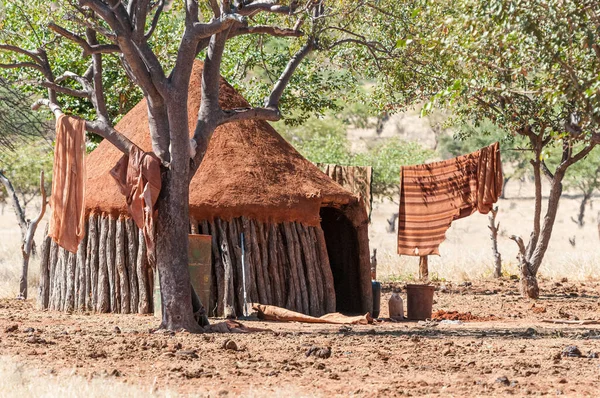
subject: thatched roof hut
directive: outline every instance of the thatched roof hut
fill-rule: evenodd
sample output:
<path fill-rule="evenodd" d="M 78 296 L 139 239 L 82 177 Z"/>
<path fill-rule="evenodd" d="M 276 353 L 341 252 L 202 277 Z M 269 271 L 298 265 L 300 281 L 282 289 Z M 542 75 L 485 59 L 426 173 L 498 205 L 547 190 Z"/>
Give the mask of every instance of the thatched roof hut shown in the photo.
<path fill-rule="evenodd" d="M 244 231 L 246 260 L 249 271 L 247 287 L 251 301 L 277 305 L 312 315 L 334 311 L 361 312 L 371 311 L 372 303 L 368 238 L 368 219 L 363 202 L 333 181 L 303 157 L 265 121 L 243 121 L 220 126 L 214 133 L 205 157 L 190 186 L 190 232 L 213 235 L 213 289 L 208 308 L 211 315 L 223 315 L 224 272 L 222 243 L 228 244 L 233 271 L 234 303 L 237 313 L 241 314 L 242 298 L 241 253 L 240 234 Z M 77 254 L 69 254 L 49 241 L 43 254 L 40 299 L 41 307 L 65 310 L 87 309 L 103 312 L 147 312 L 151 310 L 152 270 L 148 267 L 143 240 L 135 225 L 128 216 L 125 200 L 109 173 L 122 154 L 105 140 L 87 158 L 86 207 L 88 211 L 88 234 Z M 151 151 L 145 100 L 136 105 L 115 127 L 144 150 Z M 188 101 L 190 132 L 193 132 L 199 104 L 202 65 L 199 61 L 194 67 Z M 224 109 L 249 106 L 245 99 L 222 79 L 220 101 Z"/>

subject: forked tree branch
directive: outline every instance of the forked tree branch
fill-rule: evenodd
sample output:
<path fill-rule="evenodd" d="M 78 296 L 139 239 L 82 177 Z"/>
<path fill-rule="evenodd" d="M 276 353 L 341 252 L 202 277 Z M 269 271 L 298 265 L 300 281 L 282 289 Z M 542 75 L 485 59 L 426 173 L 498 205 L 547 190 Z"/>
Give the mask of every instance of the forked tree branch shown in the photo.
<path fill-rule="evenodd" d="M 87 40 L 80 36 L 52 22 L 47 27 L 59 35 L 79 45 L 82 49 L 82 57 L 86 57 L 90 55 L 100 53 L 107 54 L 120 52 L 119 46 L 112 44 L 97 44 L 91 45 Z"/>

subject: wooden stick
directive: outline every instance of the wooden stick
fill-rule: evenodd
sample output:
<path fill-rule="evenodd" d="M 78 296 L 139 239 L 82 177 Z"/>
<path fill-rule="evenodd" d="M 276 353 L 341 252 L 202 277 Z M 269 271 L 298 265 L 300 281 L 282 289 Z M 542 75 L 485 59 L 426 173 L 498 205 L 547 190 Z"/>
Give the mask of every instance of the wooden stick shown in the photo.
<path fill-rule="evenodd" d="M 38 291 L 38 309 L 47 309 L 48 305 L 50 288 L 50 266 L 49 262 L 50 258 L 51 239 L 48 235 L 48 224 L 47 222 L 44 234 L 44 239 L 41 247 L 40 274 L 40 279 Z"/>
<path fill-rule="evenodd" d="M 282 306 L 291 310 L 298 311 L 299 296 L 294 281 L 291 264 L 289 260 L 288 251 L 285 246 L 283 227 L 281 224 L 274 224 L 273 226 L 274 236 L 276 244 L 276 248 L 275 252 L 277 256 L 278 271 L 281 282 L 283 303 Z"/>
<path fill-rule="evenodd" d="M 223 305 L 224 311 L 223 315 L 227 318 L 235 316 L 234 290 L 233 273 L 233 266 L 231 260 L 226 230 L 227 223 L 217 218 L 216 222 L 221 238 L 221 246 L 222 260 L 224 268 L 224 282 Z"/>
<path fill-rule="evenodd" d="M 88 220 L 91 224 L 89 240 L 91 240 L 90 249 L 88 256 L 90 259 L 90 271 L 91 293 L 90 310 L 97 310 L 98 300 L 99 279 L 100 255 L 100 244 L 99 240 L 101 217 L 94 215 Z"/>
<path fill-rule="evenodd" d="M 302 300 L 303 310 L 302 312 L 307 314 L 311 312 L 308 289 L 307 286 L 308 280 L 303 264 L 301 246 L 297 232 L 294 223 L 287 223 L 289 230 L 291 234 L 291 239 L 293 242 L 294 253 L 296 260 L 297 272 L 300 289 Z"/>
<path fill-rule="evenodd" d="M 543 319 L 542 322 L 556 324 L 580 325 L 591 325 L 600 324 L 600 321 L 596 320 L 572 320 L 550 319 Z"/>
<path fill-rule="evenodd" d="M 212 243 L 212 266 L 215 272 L 216 279 L 217 305 L 215 316 L 223 316 L 224 312 L 223 302 L 224 288 L 224 270 L 219 247 L 219 240 L 220 234 L 216 225 L 215 221 L 211 221 L 210 224 Z"/>
<path fill-rule="evenodd" d="M 99 259 L 97 297 L 96 312 L 105 313 L 110 311 L 110 288 L 108 270 L 108 263 L 107 244 L 109 228 L 109 221 L 107 216 L 103 214 L 100 220 L 99 258 Z"/>
<path fill-rule="evenodd" d="M 143 230 L 138 228 L 138 250 L 136 262 L 136 268 L 138 280 L 139 297 L 138 300 L 138 313 L 143 314 L 150 313 L 150 297 L 152 297 L 150 290 L 150 284 L 148 280 L 148 272 L 147 253 Z"/>
<path fill-rule="evenodd" d="M 274 224 L 264 225 L 264 232 L 266 236 L 263 236 L 261 246 L 265 252 L 265 257 L 268 257 L 268 269 L 270 273 L 273 288 L 274 302 L 275 305 L 281 307 L 285 305 L 285 289 L 284 282 L 280 276 L 279 269 L 279 262 L 277 252 L 277 232 Z"/>
<path fill-rule="evenodd" d="M 257 243 L 260 254 L 261 262 L 259 266 L 262 270 L 265 278 L 265 283 L 267 286 L 267 293 L 269 304 L 277 305 L 277 297 L 280 297 L 280 287 L 276 285 L 276 280 L 279 280 L 275 276 L 270 267 L 268 248 L 267 241 L 268 243 L 268 235 L 265 240 L 265 233 L 269 234 L 267 227 L 261 222 L 255 222 L 254 225 L 256 230 L 255 236 L 257 236 L 258 241 Z M 275 293 L 277 289 L 278 293 Z"/>
<path fill-rule="evenodd" d="M 95 221 L 92 215 L 89 215 L 87 221 L 86 244 L 86 253 L 84 265 L 84 272 L 85 276 L 84 287 L 84 294 L 83 311 L 87 311 L 91 310 L 91 265 L 90 267 L 91 258 L 90 254 L 92 250 L 91 245 L 91 233 L 92 225 Z"/>
<path fill-rule="evenodd" d="M 192 218 L 190 218 L 190 233 L 193 234 L 199 234 L 198 225 L 198 221 Z"/>
<path fill-rule="evenodd" d="M 49 270 L 49 288 L 48 309 L 55 309 L 54 305 L 56 298 L 57 291 L 56 280 L 56 271 L 58 259 L 58 245 L 51 239 L 50 245 Z"/>
<path fill-rule="evenodd" d="M 320 274 L 317 270 L 317 261 L 314 255 L 314 250 L 315 244 L 312 240 L 308 231 L 307 227 L 296 221 L 296 228 L 300 241 L 305 264 L 306 273 L 308 278 L 308 285 L 311 311 L 315 311 L 309 315 L 318 316 L 324 315 L 324 308 L 322 304 L 323 300 L 323 288 L 320 277 L 316 276 Z"/>
<path fill-rule="evenodd" d="M 59 254 L 58 256 L 59 260 L 57 266 L 56 278 L 57 278 L 58 293 L 56 297 L 55 309 L 58 311 L 63 311 L 65 306 L 66 288 L 66 276 L 65 278 L 66 270 L 66 266 L 65 249 L 59 246 Z"/>
<path fill-rule="evenodd" d="M 87 238 L 87 232 L 86 235 L 79 245 L 75 261 L 76 265 L 76 283 L 77 281 L 75 292 L 75 309 L 78 311 L 85 311 L 85 302 L 86 270 L 85 266 L 86 260 Z M 87 222 L 86 224 L 86 232 L 87 230 Z"/>
<path fill-rule="evenodd" d="M 248 292 L 248 302 L 252 303 L 258 300 L 261 302 L 266 301 L 266 288 L 263 276 L 257 264 L 260 262 L 260 254 L 254 250 L 252 230 L 251 231 L 250 221 L 245 217 L 241 217 L 241 224 L 244 235 L 244 239 L 246 259 L 246 280 Z M 256 257 L 258 255 L 258 260 Z"/>
<path fill-rule="evenodd" d="M 316 236 L 314 232 L 314 227 L 303 226 L 308 242 L 309 252 L 315 273 L 315 277 L 317 289 L 317 293 L 319 297 L 319 305 L 321 313 L 318 315 L 320 316 L 326 313 L 326 309 L 325 286 L 323 273 L 321 267 L 320 260 L 318 252 L 318 246 Z"/>
<path fill-rule="evenodd" d="M 116 250 L 115 244 L 116 224 L 116 220 L 110 214 L 108 217 L 108 229 L 106 241 L 106 259 L 108 275 L 109 289 L 110 291 L 109 295 L 110 301 L 110 311 L 117 314 L 117 305 L 115 260 L 116 256 L 115 250 Z"/>
<path fill-rule="evenodd" d="M 290 225 L 295 230 L 295 234 L 298 238 L 298 248 L 301 254 L 301 264 L 303 264 L 303 268 L 307 290 L 309 309 L 309 315 L 314 316 L 320 316 L 321 311 L 320 304 L 321 299 L 318 294 L 317 285 L 314 268 L 314 261 L 310 256 L 310 248 L 307 237 L 305 235 L 305 231 L 299 223 L 295 222 Z"/>
<path fill-rule="evenodd" d="M 294 286 L 296 307 L 296 311 L 303 313 L 308 312 L 308 298 L 305 291 L 303 294 L 300 280 L 301 276 L 299 272 L 301 266 L 296 255 L 296 247 L 289 222 L 286 222 L 281 224 L 283 231 L 283 235 L 285 238 L 285 248 L 287 252 L 288 258 L 290 276 Z"/>
<path fill-rule="evenodd" d="M 126 267 L 126 255 L 125 251 L 127 246 L 126 241 L 126 233 L 125 220 L 120 216 L 116 224 L 116 268 L 119 278 L 120 301 L 121 305 L 121 313 L 127 314 L 131 312 L 130 307 L 131 298 L 129 284 L 129 276 Z"/>
<path fill-rule="evenodd" d="M 319 251 L 319 257 L 321 265 L 321 269 L 324 277 L 324 290 L 326 307 L 325 308 L 325 313 L 332 313 L 336 311 L 336 297 L 334 281 L 329 259 L 324 232 L 320 226 L 315 226 L 314 231 L 316 236 L 317 244 Z"/>
<path fill-rule="evenodd" d="M 69 312 L 73 312 L 75 308 L 75 285 L 76 277 L 75 279 L 76 263 L 76 254 L 71 252 L 65 251 L 67 258 L 66 265 L 67 265 L 65 274 L 66 278 L 66 289 L 65 304 L 64 311 Z"/>
<path fill-rule="evenodd" d="M 238 228 L 238 219 L 234 218 L 228 222 L 229 254 L 232 261 L 233 273 L 234 277 L 233 278 L 234 286 L 235 308 L 236 314 L 243 314 L 243 284 L 241 258 L 241 250 L 239 233 L 242 228 Z"/>
<path fill-rule="evenodd" d="M 133 219 L 127 217 L 125 221 L 127 248 L 126 266 L 129 282 L 130 301 L 129 305 L 131 313 L 138 313 L 139 292 L 138 287 L 137 264 L 138 242 L 137 235 L 137 227 L 134 223 Z"/>

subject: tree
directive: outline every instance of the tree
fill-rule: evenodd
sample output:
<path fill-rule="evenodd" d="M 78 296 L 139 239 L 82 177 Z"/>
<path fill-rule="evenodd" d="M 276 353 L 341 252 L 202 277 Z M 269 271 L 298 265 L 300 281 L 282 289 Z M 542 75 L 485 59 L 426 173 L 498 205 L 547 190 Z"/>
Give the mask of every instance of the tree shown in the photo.
<path fill-rule="evenodd" d="M 579 227 L 583 227 L 585 223 L 585 214 L 586 208 L 592 196 L 600 187 L 600 158 L 597 147 L 585 158 L 573 165 L 565 176 L 564 185 L 566 190 L 571 190 L 576 192 L 581 195 L 581 200 L 577 218 L 571 218 Z M 556 156 L 549 158 L 550 167 L 556 167 L 554 163 Z"/>
<path fill-rule="evenodd" d="M 597 32 L 600 27 L 600 7 L 595 1 L 551 1 L 494 0 L 489 2 L 460 1 L 442 5 L 428 11 L 438 15 L 439 25 L 433 35 L 423 38 L 444 56 L 439 58 L 440 80 L 436 85 L 438 91 L 429 104 L 429 110 L 437 104 L 451 109 L 459 120 L 477 125 L 481 120 L 488 119 L 516 136 L 524 137 L 528 142 L 535 184 L 535 208 L 533 218 L 533 231 L 526 246 L 519 236 L 512 236 L 519 246 L 522 294 L 536 299 L 539 294 L 536 277 L 549 243 L 563 187 L 563 180 L 569 168 L 586 157 L 600 141 L 600 92 L 600 48 L 597 43 Z M 550 181 L 550 190 L 545 213 L 542 218 L 542 182 L 544 176 Z M 559 148 L 560 155 L 553 170 L 548 165 L 547 159 L 553 147 Z"/>
<path fill-rule="evenodd" d="M 34 234 L 45 212 L 46 202 L 44 183 L 44 169 L 49 166 L 48 150 L 50 146 L 44 139 L 48 131 L 46 123 L 29 109 L 30 98 L 1 78 L 0 80 L 0 181 L 4 187 L 1 198 L 5 200 L 4 193 L 10 200 L 21 231 L 21 251 L 23 259 L 18 298 L 27 299 L 27 282 L 29 259 L 34 247 Z M 34 220 L 26 219 L 26 206 L 38 193 L 42 194 L 41 210 Z M 25 153 L 24 148 L 33 142 L 37 143 Z M 35 181 L 35 174 L 40 175 L 39 182 Z M 17 183 L 17 190 L 12 184 Z"/>
<path fill-rule="evenodd" d="M 0 66 L 18 71 L 31 70 L 39 85 L 47 89 L 47 97 L 37 102 L 38 106 L 47 105 L 56 117 L 66 110 L 77 113 L 63 98 L 81 98 L 93 104 L 93 111 L 87 117 L 86 130 L 104 137 L 126 155 L 134 144 L 113 128 L 105 87 L 105 72 L 117 69 L 124 71 L 132 83 L 140 88 L 147 103 L 153 152 L 162 162 L 162 188 L 157 204 L 157 225 L 156 260 L 163 303 L 162 329 L 196 331 L 200 329 L 193 317 L 187 254 L 189 182 L 201 163 L 215 128 L 226 123 L 251 119 L 279 121 L 285 91 L 304 61 L 316 50 L 325 52 L 348 44 L 370 46 L 374 44 L 341 26 L 342 22 L 359 15 L 352 2 L 292 1 L 281 4 L 277 0 L 198 1 L 190 0 L 173 2 L 142 0 L 81 0 L 57 2 L 51 17 L 56 18 L 39 31 L 31 27 L 36 23 L 24 21 L 30 27 L 27 38 L 10 35 L 4 26 L 4 36 L 12 39 L 0 45 L 0 49 L 13 55 Z M 219 83 L 221 66 L 228 62 L 226 48 L 236 48 L 249 38 L 263 36 L 290 37 L 285 48 L 273 46 L 272 72 L 276 74 L 263 105 L 241 109 L 222 109 L 219 103 Z M 202 100 L 193 137 L 189 140 L 187 103 L 188 87 L 194 59 L 204 53 L 204 65 L 201 92 Z M 50 49 L 69 41 L 80 47 L 83 57 L 91 60 L 83 72 L 55 69 Z M 164 20 L 179 17 L 174 35 L 178 43 L 172 53 L 163 54 L 154 45 L 156 35 L 164 26 L 174 26 Z M 318 94 L 297 92 L 287 96 L 289 103 L 307 107 L 326 107 L 331 103 Z M 327 86 L 316 72 L 307 74 L 314 79 L 307 87 Z M 316 104 L 302 103 L 306 97 L 316 99 Z M 30 9 L 24 14 L 39 16 L 39 11 Z M 168 8 L 177 13 L 164 17 Z M 110 64 L 105 60 L 117 58 L 119 62 Z M 370 8 L 370 13 L 380 13 Z M 28 40 L 37 33 L 35 40 Z M 303 81 L 296 87 L 304 87 Z"/>

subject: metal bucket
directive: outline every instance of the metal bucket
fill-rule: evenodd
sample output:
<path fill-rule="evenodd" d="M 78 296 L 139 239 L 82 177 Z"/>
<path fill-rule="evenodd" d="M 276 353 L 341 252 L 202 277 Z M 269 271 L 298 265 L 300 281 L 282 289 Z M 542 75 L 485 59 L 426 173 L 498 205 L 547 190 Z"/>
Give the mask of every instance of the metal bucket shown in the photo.
<path fill-rule="evenodd" d="M 209 303 L 211 294 L 212 282 L 212 235 L 189 234 L 188 259 L 188 267 L 191 283 L 194 289 L 201 301 L 203 306 L 207 309 L 207 314 L 210 314 Z M 160 286 L 158 276 L 158 272 L 155 273 L 153 304 L 154 302 L 154 315 L 160 318 L 162 315 Z"/>
<path fill-rule="evenodd" d="M 431 318 L 432 314 L 433 296 L 434 296 L 435 286 L 425 285 L 406 285 L 407 297 L 407 315 L 409 320 L 423 320 Z"/>

